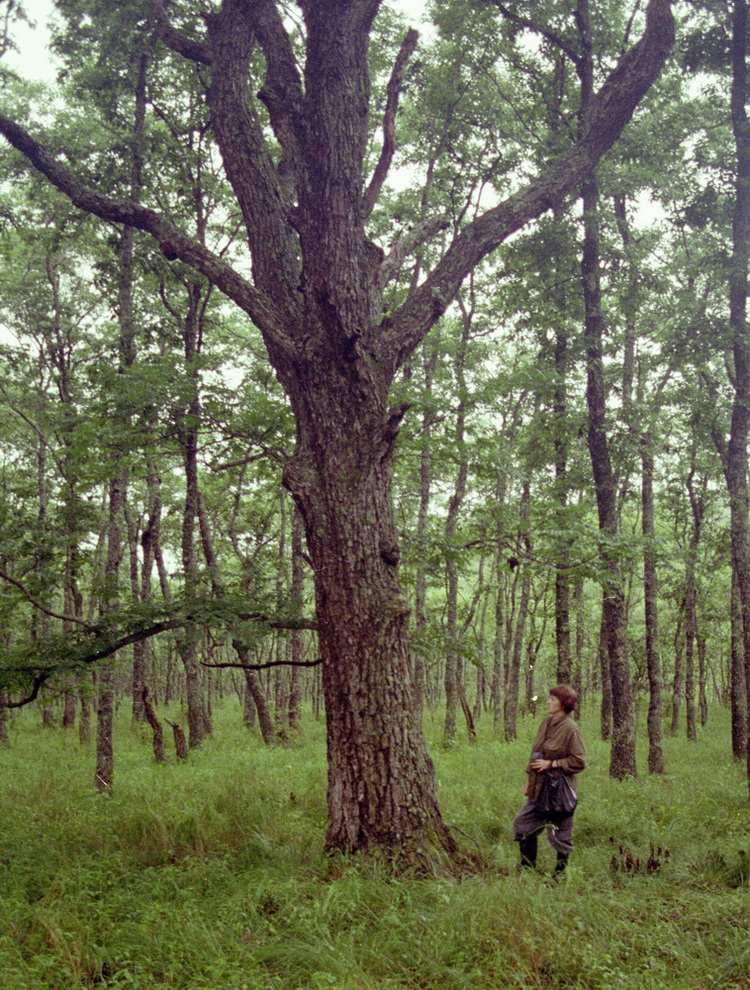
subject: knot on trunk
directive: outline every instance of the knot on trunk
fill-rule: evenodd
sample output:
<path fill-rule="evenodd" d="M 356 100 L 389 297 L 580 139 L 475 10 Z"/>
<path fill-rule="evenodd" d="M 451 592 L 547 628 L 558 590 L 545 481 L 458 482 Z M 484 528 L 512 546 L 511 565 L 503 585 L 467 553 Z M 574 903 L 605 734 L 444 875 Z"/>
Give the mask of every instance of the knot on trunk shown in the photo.
<path fill-rule="evenodd" d="M 380 544 L 380 555 L 382 560 L 387 564 L 394 567 L 398 565 L 400 558 L 400 549 L 395 541 L 389 541 L 382 537 Z"/>

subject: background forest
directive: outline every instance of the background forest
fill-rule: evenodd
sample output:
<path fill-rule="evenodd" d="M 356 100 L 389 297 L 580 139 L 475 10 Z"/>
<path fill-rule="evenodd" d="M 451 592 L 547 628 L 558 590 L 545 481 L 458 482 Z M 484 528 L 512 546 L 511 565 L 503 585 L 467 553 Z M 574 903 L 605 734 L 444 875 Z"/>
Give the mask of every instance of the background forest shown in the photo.
<path fill-rule="evenodd" d="M 31 83 L 0 60 L 4 180 L 0 188 L 0 742 L 6 744 L 9 828 L 33 791 L 43 826 L 25 855 L 8 840 L 8 862 L 26 861 L 4 937 L 27 947 L 5 965 L 11 975 L 37 960 L 29 987 L 485 987 L 504 972 L 509 986 L 742 987 L 749 971 L 737 891 L 747 884 L 747 859 L 730 840 L 746 834 L 750 644 L 747 442 L 750 425 L 750 344 L 745 317 L 750 226 L 750 127 L 746 114 L 747 4 L 700 0 L 676 4 L 676 39 L 664 67 L 607 155 L 471 266 L 393 365 L 381 440 L 391 457 L 394 541 L 378 544 L 407 601 L 410 656 L 404 709 L 424 718 L 450 820 L 466 853 L 504 875 L 512 852 L 500 842 L 520 789 L 515 778 L 482 792 L 485 767 L 521 766 L 549 685 L 565 680 L 577 687 L 599 809 L 582 829 L 592 886 L 576 888 L 567 934 L 580 953 L 544 955 L 559 895 L 513 880 L 513 889 L 479 888 L 398 886 L 319 852 L 396 845 L 392 833 L 350 842 L 333 831 L 335 693 L 322 664 L 324 557 L 303 483 L 289 470 L 309 430 L 274 333 L 247 318 L 257 303 L 228 272 L 249 273 L 269 298 L 288 276 L 283 250 L 259 264 L 262 213 L 228 165 L 232 136 L 216 124 L 220 17 L 187 2 L 56 0 L 51 32 L 57 84 Z M 377 296 L 385 332 L 470 229 L 584 143 L 610 76 L 645 30 L 645 4 L 432 0 L 416 38 L 408 4 L 382 4 L 369 37 L 369 133 L 362 153 L 369 249 L 378 257 Z M 123 904 L 86 932 L 71 920 L 104 875 L 154 870 L 216 903 L 231 854 L 256 892 L 225 902 L 257 932 L 242 958 L 225 946 L 211 976 L 198 950 L 189 964 L 151 943 L 147 973 L 134 943 L 113 948 L 104 932 Z M 255 123 L 273 164 L 273 185 L 304 211 L 304 187 L 279 106 L 278 29 L 260 15 L 246 64 L 259 96 Z M 397 922 L 385 964 L 344 948 L 372 915 L 379 938 L 397 916 L 464 931 L 471 898 L 489 898 L 474 947 L 435 942 L 429 975 L 408 965 Z M 679 904 L 662 922 L 675 938 L 661 956 L 633 947 L 641 900 Z M 316 17 L 306 3 L 281 5 L 291 60 L 310 65 Z M 693 790 L 685 758 L 716 785 L 682 822 L 675 793 Z M 2 1 L 4 55 L 35 5 Z M 519 906 L 529 914 L 512 959 L 496 941 Z M 328 716 L 329 826 L 324 839 L 323 727 Z M 52 918 L 47 929 L 25 900 L 35 883 Z M 687 944 L 709 926 L 714 909 L 715 943 L 696 954 Z M 57 895 L 35 875 L 34 859 L 53 864 Z M 333 292 L 317 297 L 318 314 L 347 307 Z M 113 800 L 82 815 L 92 786 Z M 351 362 L 365 368 L 367 347 L 353 335 Z M 170 805 L 186 786 L 197 803 L 189 812 Z M 66 816 L 73 824 L 53 840 L 47 823 Z M 321 905 L 320 885 L 335 876 L 342 883 Z M 338 411 L 316 427 L 336 437 Z M 92 874 L 64 890 L 66 870 Z M 299 897 L 282 885 L 287 872 L 297 876 Z M 72 866 L 78 837 L 90 859 Z M 151 229 L 138 211 L 171 224 Z M 455 862 L 454 838 L 437 842 Z M 202 930 L 206 943 L 235 936 Z M 696 889 L 715 898 L 696 908 Z"/>

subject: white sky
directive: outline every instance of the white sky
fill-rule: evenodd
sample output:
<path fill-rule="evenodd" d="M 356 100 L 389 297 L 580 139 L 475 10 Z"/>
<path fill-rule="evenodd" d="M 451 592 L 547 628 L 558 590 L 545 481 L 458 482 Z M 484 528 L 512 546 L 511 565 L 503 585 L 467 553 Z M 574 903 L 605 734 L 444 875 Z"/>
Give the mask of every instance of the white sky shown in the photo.
<path fill-rule="evenodd" d="M 7 54 L 5 58 L 6 63 L 23 77 L 34 80 L 55 83 L 55 68 L 45 47 L 47 33 L 46 26 L 54 11 L 53 0 L 25 0 L 24 6 L 28 15 L 36 25 L 34 29 L 24 24 L 16 24 L 13 29 L 13 35 L 19 50 Z M 417 26 L 423 19 L 426 0 L 393 0 L 397 5 L 401 6 L 410 22 Z"/>

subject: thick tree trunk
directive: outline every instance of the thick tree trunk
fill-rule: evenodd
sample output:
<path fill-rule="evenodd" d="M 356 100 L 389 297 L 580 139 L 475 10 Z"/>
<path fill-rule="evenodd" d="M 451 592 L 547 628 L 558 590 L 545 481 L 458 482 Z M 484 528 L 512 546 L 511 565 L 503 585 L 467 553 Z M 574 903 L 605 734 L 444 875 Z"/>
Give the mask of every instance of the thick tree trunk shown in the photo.
<path fill-rule="evenodd" d="M 285 472 L 285 481 L 301 510 L 315 575 L 316 611 L 327 720 L 329 847 L 345 850 L 372 849 L 383 846 L 401 849 L 406 858 L 427 859 L 454 852 L 455 844 L 439 813 L 434 769 L 423 740 L 420 717 L 413 704 L 411 659 L 408 644 L 408 608 L 398 578 L 399 552 L 392 511 L 392 447 L 404 408 L 386 411 L 381 398 L 377 417 L 358 416 L 356 403 L 344 393 L 331 408 L 327 395 L 309 388 L 304 409 L 298 411 L 301 426 L 298 453 Z"/>

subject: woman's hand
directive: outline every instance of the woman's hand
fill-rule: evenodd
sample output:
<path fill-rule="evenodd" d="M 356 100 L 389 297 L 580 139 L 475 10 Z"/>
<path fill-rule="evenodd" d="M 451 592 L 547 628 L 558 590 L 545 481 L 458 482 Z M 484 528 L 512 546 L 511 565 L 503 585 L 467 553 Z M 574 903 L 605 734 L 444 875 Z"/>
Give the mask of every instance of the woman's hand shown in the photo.
<path fill-rule="evenodd" d="M 535 771 L 539 772 L 551 768 L 553 761 L 547 759 L 542 758 L 534 760 L 530 764 L 530 768 Z"/>

